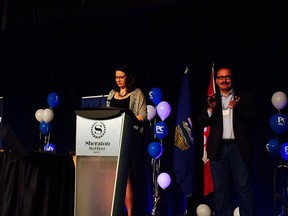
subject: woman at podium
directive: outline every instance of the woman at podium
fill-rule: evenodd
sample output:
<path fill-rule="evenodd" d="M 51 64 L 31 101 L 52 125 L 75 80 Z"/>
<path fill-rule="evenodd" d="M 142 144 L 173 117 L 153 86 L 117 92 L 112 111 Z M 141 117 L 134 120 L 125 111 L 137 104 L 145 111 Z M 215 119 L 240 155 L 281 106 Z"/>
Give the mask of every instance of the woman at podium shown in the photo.
<path fill-rule="evenodd" d="M 116 67 L 115 74 L 115 85 L 108 95 L 107 100 L 107 106 L 113 107 L 130 109 L 134 114 L 139 121 L 137 125 L 134 125 L 135 132 L 135 136 L 133 136 L 133 142 L 135 147 L 129 159 L 129 169 L 126 190 L 125 203 L 127 211 L 127 216 L 132 216 L 133 210 L 133 184 L 132 179 L 137 176 L 137 172 L 141 171 L 137 168 L 142 160 L 141 156 L 141 152 L 145 151 L 144 142 L 145 138 L 143 132 L 144 128 L 142 123 L 147 119 L 147 111 L 146 100 L 145 96 L 143 92 L 140 88 L 136 87 L 136 80 L 132 70 L 130 66 L 126 65 L 121 65 Z"/>

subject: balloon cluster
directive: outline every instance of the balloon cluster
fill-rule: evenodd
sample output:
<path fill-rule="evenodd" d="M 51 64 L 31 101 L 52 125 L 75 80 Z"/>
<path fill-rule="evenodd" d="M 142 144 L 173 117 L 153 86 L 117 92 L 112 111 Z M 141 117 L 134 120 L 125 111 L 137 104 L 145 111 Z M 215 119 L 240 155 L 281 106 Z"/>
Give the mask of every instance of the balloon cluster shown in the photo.
<path fill-rule="evenodd" d="M 276 138 L 273 138 L 268 141 L 266 145 L 266 149 L 270 156 L 274 158 L 278 156 L 281 152 L 282 159 L 288 160 L 288 143 L 286 143 L 280 144 L 282 143 L 281 138 L 280 138 L 282 134 L 288 130 L 288 120 L 287 116 L 281 113 L 281 111 L 287 104 L 287 97 L 285 93 L 281 91 L 276 91 L 272 96 L 271 100 L 272 104 L 278 111 L 278 113 L 271 116 L 269 122 L 271 128 L 276 134 Z"/>
<path fill-rule="evenodd" d="M 41 135 L 44 135 L 44 142 L 45 146 L 44 147 L 44 151 L 50 151 L 55 152 L 56 150 L 55 146 L 51 143 L 49 143 L 50 135 L 52 127 L 51 124 L 52 119 L 53 121 L 54 115 L 53 108 L 54 108 L 59 105 L 60 99 L 60 98 L 58 94 L 54 92 L 52 92 L 48 95 L 47 99 L 47 103 L 48 101 L 49 108 L 43 109 L 39 109 L 35 112 L 35 116 L 36 120 L 41 124 L 39 124 L 40 136 L 40 141 L 41 139 Z M 41 146 L 40 144 L 39 149 L 41 152 Z"/>
<path fill-rule="evenodd" d="M 158 191 L 158 187 L 159 185 L 162 189 L 166 189 L 170 185 L 171 181 L 170 175 L 165 172 L 159 173 L 160 169 L 160 158 L 163 152 L 163 148 L 162 141 L 166 136 L 168 132 L 168 128 L 164 121 L 170 115 L 171 111 L 170 104 L 166 101 L 162 100 L 163 95 L 160 88 L 155 87 L 151 89 L 149 93 L 149 97 L 153 104 L 154 105 L 147 105 L 147 118 L 150 122 L 150 126 L 153 130 L 154 135 L 153 140 L 148 147 L 148 152 L 151 157 L 151 163 L 153 175 L 153 197 L 154 199 L 153 204 L 152 215 L 154 215 L 157 208 L 157 204 L 160 198 Z M 157 121 L 156 113 L 161 120 L 162 121 Z M 152 120 L 154 120 L 154 126 L 152 126 Z"/>
<path fill-rule="evenodd" d="M 160 158 L 163 152 L 163 148 L 162 141 L 164 139 L 168 132 L 168 130 L 167 126 L 164 122 L 165 119 L 169 116 L 171 112 L 171 108 L 169 103 L 165 101 L 162 100 L 163 95 L 161 89 L 156 87 L 150 90 L 149 95 L 150 100 L 153 102 L 154 106 L 152 105 L 147 105 L 147 119 L 150 121 L 154 119 L 155 123 L 153 129 L 155 135 L 158 139 L 158 141 L 153 141 L 149 144 L 148 149 L 149 154 L 152 158 L 156 160 Z M 159 185 L 162 189 L 166 189 L 169 185 L 171 181 L 170 176 L 166 173 L 162 173 L 158 176 L 157 181 Z M 160 117 L 161 121 L 156 122 L 156 113 Z"/>

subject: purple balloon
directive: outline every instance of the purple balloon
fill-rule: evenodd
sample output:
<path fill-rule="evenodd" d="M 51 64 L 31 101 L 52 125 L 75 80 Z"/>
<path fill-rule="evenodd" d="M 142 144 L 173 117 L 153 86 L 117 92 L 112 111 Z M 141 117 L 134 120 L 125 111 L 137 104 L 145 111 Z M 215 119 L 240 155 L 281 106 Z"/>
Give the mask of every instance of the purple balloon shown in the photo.
<path fill-rule="evenodd" d="M 171 179 L 169 175 L 170 174 L 168 174 L 164 172 L 160 174 L 159 175 L 157 179 L 157 181 L 159 185 L 162 189 L 166 189 L 170 184 L 171 183 Z"/>
<path fill-rule="evenodd" d="M 163 122 L 170 114 L 171 110 L 170 104 L 169 103 L 165 101 L 161 101 L 157 106 L 156 108 L 157 112 L 157 113 Z"/>

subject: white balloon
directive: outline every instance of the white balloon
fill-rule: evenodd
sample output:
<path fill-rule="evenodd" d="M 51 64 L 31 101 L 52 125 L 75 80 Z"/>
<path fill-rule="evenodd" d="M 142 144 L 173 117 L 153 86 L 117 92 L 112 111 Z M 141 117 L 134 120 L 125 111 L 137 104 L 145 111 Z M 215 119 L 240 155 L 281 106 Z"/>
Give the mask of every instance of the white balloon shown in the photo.
<path fill-rule="evenodd" d="M 240 214 L 239 207 L 235 208 L 234 213 L 233 211 L 233 216 L 240 216 Z"/>
<path fill-rule="evenodd" d="M 279 110 L 283 109 L 287 104 L 287 96 L 284 92 L 280 91 L 275 92 L 272 96 L 271 101 L 274 107 Z"/>
<path fill-rule="evenodd" d="M 35 113 L 35 119 L 36 117 L 37 121 L 42 122 L 43 120 L 43 115 L 42 115 L 44 110 L 42 109 L 38 109 Z"/>
<path fill-rule="evenodd" d="M 47 123 L 51 122 L 53 120 L 54 116 L 54 114 L 52 110 L 48 108 L 47 108 L 43 111 L 42 116 L 43 120 Z"/>
<path fill-rule="evenodd" d="M 156 108 L 155 107 L 151 105 L 147 105 L 147 119 L 150 120 L 151 120 L 155 117 L 156 113 Z"/>
<path fill-rule="evenodd" d="M 197 216 L 211 216 L 211 210 L 209 206 L 205 204 L 200 204 L 197 208 L 196 210 Z"/>

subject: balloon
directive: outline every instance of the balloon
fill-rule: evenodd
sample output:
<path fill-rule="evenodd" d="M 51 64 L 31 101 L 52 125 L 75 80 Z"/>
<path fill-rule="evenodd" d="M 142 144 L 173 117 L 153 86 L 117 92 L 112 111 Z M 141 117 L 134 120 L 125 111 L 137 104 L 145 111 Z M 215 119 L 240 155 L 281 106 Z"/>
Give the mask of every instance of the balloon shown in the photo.
<path fill-rule="evenodd" d="M 276 157 L 280 152 L 280 142 L 279 144 L 278 140 L 274 139 L 270 139 L 266 145 L 266 149 L 269 154 L 273 157 Z"/>
<path fill-rule="evenodd" d="M 162 92 L 160 88 L 152 88 L 149 93 L 150 100 L 157 106 L 158 105 L 161 100 L 162 102 Z"/>
<path fill-rule="evenodd" d="M 50 107 L 52 108 L 56 107 L 59 103 L 60 102 L 60 98 L 57 93 L 53 92 L 49 94 L 47 98 L 47 101 Z"/>
<path fill-rule="evenodd" d="M 288 120 L 286 115 L 282 114 L 275 114 L 270 117 L 270 126 L 273 131 L 278 134 L 285 132 L 288 130 L 288 122 L 287 122 Z"/>
<path fill-rule="evenodd" d="M 171 183 L 171 179 L 169 175 L 169 174 L 162 172 L 164 173 L 159 174 L 158 178 L 157 176 L 157 181 L 159 185 L 162 189 L 166 189 L 170 184 Z"/>
<path fill-rule="evenodd" d="M 288 161 L 288 142 L 286 142 L 282 144 L 280 152 L 281 152 L 281 154 L 282 158 L 286 161 Z"/>
<path fill-rule="evenodd" d="M 49 123 L 44 122 L 46 121 L 42 121 L 40 124 L 39 128 L 42 134 L 46 136 L 47 135 L 50 133 L 51 129 L 51 124 Z"/>
<path fill-rule="evenodd" d="M 274 107 L 279 110 L 283 109 L 287 104 L 287 96 L 284 92 L 280 91 L 275 92 L 272 96 L 271 101 Z"/>
<path fill-rule="evenodd" d="M 158 142 L 151 142 L 148 147 L 148 150 L 149 154 L 152 158 L 157 159 L 162 155 L 163 149 L 162 144 L 161 144 Z"/>
<path fill-rule="evenodd" d="M 233 211 L 233 216 L 240 216 L 240 214 L 239 207 L 235 208 L 234 213 Z"/>
<path fill-rule="evenodd" d="M 51 122 L 53 119 L 54 118 L 54 114 L 52 110 L 48 108 L 47 108 L 43 111 L 42 115 L 43 121 L 45 121 L 47 123 Z"/>
<path fill-rule="evenodd" d="M 163 139 L 166 135 L 168 131 L 168 129 L 165 123 L 163 122 L 157 122 L 154 126 L 154 132 L 157 138 L 159 139 Z"/>
<path fill-rule="evenodd" d="M 170 114 L 171 110 L 171 108 L 169 103 L 165 101 L 161 101 L 157 106 L 156 109 L 157 113 L 163 122 Z"/>
<path fill-rule="evenodd" d="M 156 111 L 155 107 L 151 105 L 147 105 L 147 118 L 148 120 L 152 120 L 155 116 L 156 115 Z"/>
<path fill-rule="evenodd" d="M 35 113 L 35 119 L 36 117 L 37 121 L 42 122 L 43 120 L 43 115 L 42 115 L 44 110 L 42 109 L 38 109 Z"/>
<path fill-rule="evenodd" d="M 56 152 L 56 147 L 51 143 L 47 143 L 44 147 L 44 151 L 55 152 Z"/>
<path fill-rule="evenodd" d="M 209 206 L 205 204 L 200 204 L 197 208 L 196 210 L 197 216 L 211 216 L 211 210 Z"/>

